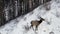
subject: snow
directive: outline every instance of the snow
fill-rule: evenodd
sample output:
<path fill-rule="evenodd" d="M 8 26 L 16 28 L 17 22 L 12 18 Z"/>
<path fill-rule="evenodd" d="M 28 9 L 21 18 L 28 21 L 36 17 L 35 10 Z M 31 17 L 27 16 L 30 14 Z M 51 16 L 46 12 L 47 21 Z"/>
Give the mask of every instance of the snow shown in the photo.
<path fill-rule="evenodd" d="M 40 6 L 36 8 L 36 9 L 29 13 L 23 16 L 21 16 L 11 21 L 9 22 L 11 23 L 9 23 L 4 26 L 0 27 L 0 33 L 3 34 L 60 34 L 60 15 L 59 16 L 60 12 L 59 9 L 60 11 L 60 3 L 57 3 L 57 1 L 51 1 L 51 9 L 49 11 L 45 10 L 45 9 L 42 4 L 41 6 Z M 39 20 L 41 16 L 43 18 L 47 21 L 43 21 L 38 27 L 38 30 L 37 31 L 33 31 L 33 29 L 31 28 L 29 28 L 31 24 L 29 23 L 33 20 Z M 57 17 L 58 15 L 59 17 Z"/>

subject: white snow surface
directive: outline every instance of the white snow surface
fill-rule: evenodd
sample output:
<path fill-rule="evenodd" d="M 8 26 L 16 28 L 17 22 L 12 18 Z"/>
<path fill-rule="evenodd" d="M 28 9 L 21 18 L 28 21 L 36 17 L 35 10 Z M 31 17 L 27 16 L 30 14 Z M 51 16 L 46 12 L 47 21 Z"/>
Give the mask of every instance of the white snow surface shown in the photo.
<path fill-rule="evenodd" d="M 59 3 L 55 1 L 51 1 L 51 9 L 48 11 L 45 10 L 42 4 L 41 6 L 40 6 L 35 9 L 31 12 L 23 16 L 21 16 L 11 21 L 5 25 L 1 27 L 0 28 L 0 34 L 60 34 L 60 3 Z M 36 32 L 32 30 L 34 29 L 30 28 L 29 28 L 31 24 L 29 23 L 33 20 L 40 20 L 39 17 L 41 17 L 47 20 L 48 21 L 44 21 L 38 26 L 38 30 Z M 26 28 L 25 29 L 25 27 L 26 27 Z"/>

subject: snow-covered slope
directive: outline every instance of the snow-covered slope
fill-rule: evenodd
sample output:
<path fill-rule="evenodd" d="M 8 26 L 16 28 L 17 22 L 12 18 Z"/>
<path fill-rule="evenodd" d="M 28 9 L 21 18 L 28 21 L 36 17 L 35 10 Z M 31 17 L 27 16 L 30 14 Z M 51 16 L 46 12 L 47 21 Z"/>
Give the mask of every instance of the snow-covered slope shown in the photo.
<path fill-rule="evenodd" d="M 40 6 L 36 8 L 36 9 L 29 13 L 23 16 L 11 21 L 10 23 L 6 24 L 6 25 L 1 27 L 0 29 L 0 33 L 3 34 L 60 34 L 60 10 L 59 12 L 60 8 L 60 3 L 59 3 L 55 1 L 51 1 L 51 9 L 49 11 L 45 10 L 45 9 L 42 4 L 41 6 Z M 39 20 L 40 18 L 38 17 L 41 17 L 47 20 L 48 21 L 43 21 L 38 27 L 38 28 L 37 32 L 33 31 L 33 29 L 31 28 L 29 28 L 31 24 L 29 23 L 33 20 Z"/>

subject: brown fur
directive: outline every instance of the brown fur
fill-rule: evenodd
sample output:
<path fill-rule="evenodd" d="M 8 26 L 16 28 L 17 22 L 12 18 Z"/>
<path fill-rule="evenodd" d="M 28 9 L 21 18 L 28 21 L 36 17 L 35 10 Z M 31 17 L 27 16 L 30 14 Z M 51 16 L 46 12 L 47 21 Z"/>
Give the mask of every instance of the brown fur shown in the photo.
<path fill-rule="evenodd" d="M 36 21 L 31 21 L 31 26 L 33 29 L 33 26 L 36 26 L 36 30 L 38 28 L 39 24 L 43 23 L 41 22 L 45 20 L 43 19 L 42 17 L 39 21 L 35 20 Z"/>

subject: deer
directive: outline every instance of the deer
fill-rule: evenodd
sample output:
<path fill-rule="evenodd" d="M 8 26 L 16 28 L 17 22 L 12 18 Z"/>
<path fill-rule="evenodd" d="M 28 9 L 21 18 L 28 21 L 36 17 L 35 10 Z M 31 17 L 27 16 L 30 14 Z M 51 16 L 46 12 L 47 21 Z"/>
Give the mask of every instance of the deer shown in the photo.
<path fill-rule="evenodd" d="M 32 29 L 34 25 L 35 26 L 35 30 L 39 30 L 37 29 L 39 25 L 40 23 L 41 25 L 42 21 L 44 21 L 46 20 L 40 17 L 41 18 L 38 22 L 38 20 L 32 20 L 31 23 L 30 29 L 32 26 Z M 33 30 L 34 30 L 34 29 L 33 28 Z"/>

